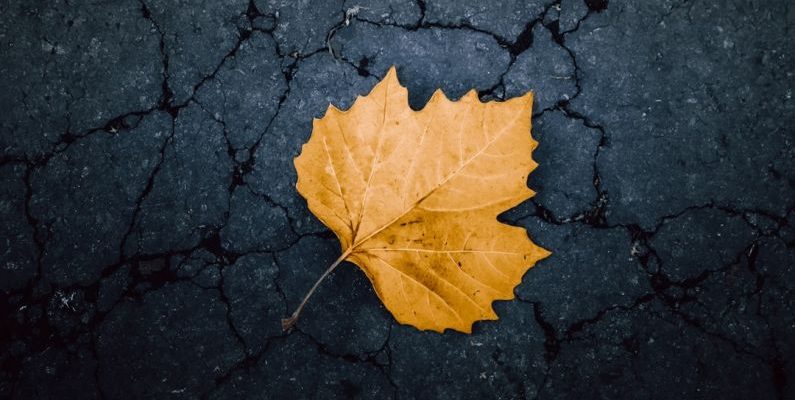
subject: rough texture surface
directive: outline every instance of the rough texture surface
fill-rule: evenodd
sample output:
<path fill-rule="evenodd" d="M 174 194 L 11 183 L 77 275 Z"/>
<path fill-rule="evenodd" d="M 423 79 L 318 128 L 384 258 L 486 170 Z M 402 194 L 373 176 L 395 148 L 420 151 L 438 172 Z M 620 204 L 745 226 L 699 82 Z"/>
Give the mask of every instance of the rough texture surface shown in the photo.
<path fill-rule="evenodd" d="M 272 0 L 183 2 L 126 0 L 93 2 L 5 1 L 0 8 L 0 268 L 0 398 L 503 398 L 795 399 L 795 119 L 792 98 L 795 9 L 788 1 L 757 2 L 562 0 L 500 3 L 419 0 L 294 2 Z M 455 98 L 476 87 L 482 99 L 503 99 L 536 90 L 534 137 L 541 143 L 535 154 L 540 166 L 528 182 L 540 195 L 503 215 L 503 221 L 526 227 L 537 243 L 555 253 L 530 271 L 516 291 L 519 300 L 495 304 L 501 320 L 476 324 L 472 335 L 427 333 L 393 323 L 362 273 L 347 263 L 322 285 L 294 330 L 283 334 L 278 325 L 323 270 L 340 254 L 335 238 L 312 216 L 296 191 L 292 160 L 329 101 L 346 109 L 394 64 L 411 94 L 410 105 L 420 109 L 437 86 Z"/>

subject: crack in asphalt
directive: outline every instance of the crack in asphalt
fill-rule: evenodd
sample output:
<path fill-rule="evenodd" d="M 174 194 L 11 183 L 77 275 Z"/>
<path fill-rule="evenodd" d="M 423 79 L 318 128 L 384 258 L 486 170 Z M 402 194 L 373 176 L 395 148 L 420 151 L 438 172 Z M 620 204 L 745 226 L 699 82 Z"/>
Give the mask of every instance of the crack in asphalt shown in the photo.
<path fill-rule="evenodd" d="M 532 301 L 516 296 L 518 301 L 532 305 L 536 322 L 543 332 L 545 337 L 544 347 L 547 364 L 546 372 L 535 398 L 540 398 L 553 364 L 560 353 L 563 344 L 575 340 L 575 335 L 584 331 L 586 326 L 598 324 L 604 316 L 613 311 L 630 312 L 656 299 L 661 301 L 667 308 L 670 314 L 707 336 L 730 346 L 735 353 L 747 355 L 769 365 L 776 380 L 775 385 L 778 394 L 781 399 L 786 381 L 782 372 L 783 368 L 780 354 L 776 352 L 772 358 L 748 349 L 741 343 L 719 332 L 711 331 L 698 319 L 690 316 L 679 309 L 682 304 L 699 301 L 696 296 L 688 294 L 686 290 L 696 288 L 705 283 L 712 275 L 728 271 L 735 266 L 743 263 L 744 258 L 748 270 L 756 276 L 757 284 L 755 291 L 761 290 L 761 284 L 765 280 L 764 275 L 755 270 L 755 262 L 758 252 L 758 242 L 764 238 L 779 238 L 777 233 L 787 225 L 786 217 L 775 216 L 760 210 L 740 210 L 710 203 L 703 205 L 687 207 L 679 212 L 659 218 L 653 229 L 645 231 L 637 225 L 615 225 L 593 224 L 583 219 L 567 221 L 552 220 L 547 222 L 559 225 L 574 223 L 593 225 L 593 229 L 622 229 L 627 231 L 633 244 L 637 244 L 645 250 L 632 255 L 642 266 L 649 278 L 649 282 L 653 292 L 643 294 L 637 297 L 628 305 L 611 305 L 598 311 L 592 316 L 572 322 L 561 335 L 543 316 L 543 304 L 539 301 Z M 714 269 L 704 268 L 696 275 L 679 280 L 671 280 L 663 271 L 663 260 L 649 242 L 663 226 L 691 212 L 709 209 L 719 211 L 731 216 L 741 217 L 748 226 L 757 230 L 757 236 L 726 265 Z M 776 219 L 777 228 L 767 232 L 762 231 L 748 219 L 748 215 L 755 213 Z M 673 287 L 684 289 L 682 296 L 674 296 L 666 291 Z M 658 267 L 656 271 L 649 271 L 649 264 L 653 258 Z M 547 214 L 541 213 L 533 216 L 543 219 L 550 218 Z M 777 348 L 775 338 L 771 338 L 770 347 Z M 795 208 L 795 206 L 787 212 L 788 216 Z"/>

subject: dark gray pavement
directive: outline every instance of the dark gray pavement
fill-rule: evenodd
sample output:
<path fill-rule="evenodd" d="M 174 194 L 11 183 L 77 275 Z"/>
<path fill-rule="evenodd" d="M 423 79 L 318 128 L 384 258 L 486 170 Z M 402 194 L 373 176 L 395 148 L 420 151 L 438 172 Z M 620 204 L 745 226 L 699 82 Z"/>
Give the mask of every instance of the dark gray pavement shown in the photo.
<path fill-rule="evenodd" d="M 477 2 L 416 0 L 362 1 L 214 0 L 12 1 L 0 5 L 0 398 L 29 399 L 357 398 L 446 399 L 794 399 L 795 387 L 795 119 L 793 100 L 795 5 L 789 1 L 634 1 L 580 0 Z M 329 102 L 344 108 L 374 85 L 392 64 L 411 93 L 411 106 L 421 108 L 438 86 L 455 99 L 474 86 L 484 100 L 509 98 L 530 90 L 537 91 L 533 135 L 541 144 L 534 156 L 541 164 L 528 183 L 539 195 L 502 216 L 504 221 L 525 227 L 536 242 L 555 253 L 526 274 L 514 301 L 497 303 L 500 321 L 477 323 L 473 335 L 427 333 L 397 324 L 379 302 L 364 274 L 348 263 L 336 271 L 313 298 L 294 332 L 281 333 L 279 323 L 340 251 L 335 239 L 309 212 L 295 189 L 292 161 Z"/>

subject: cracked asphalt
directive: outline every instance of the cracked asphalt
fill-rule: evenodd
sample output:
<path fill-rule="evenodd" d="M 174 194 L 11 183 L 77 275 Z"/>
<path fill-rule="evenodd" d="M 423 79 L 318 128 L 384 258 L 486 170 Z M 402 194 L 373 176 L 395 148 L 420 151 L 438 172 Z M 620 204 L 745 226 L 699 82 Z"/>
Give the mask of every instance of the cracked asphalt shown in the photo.
<path fill-rule="evenodd" d="M 0 299 L 0 399 L 228 398 L 575 399 L 791 399 L 795 397 L 795 122 L 792 103 L 795 7 L 788 1 L 631 1 L 583 0 L 479 2 L 416 0 L 365 1 L 212 0 L 35 1 L 11 0 L 0 4 Z M 496 303 L 499 321 L 477 323 L 472 334 L 422 332 L 397 324 L 379 302 L 364 274 L 348 263 L 336 271 L 313 298 L 294 331 L 282 333 L 279 323 L 340 251 L 334 236 L 311 215 L 296 189 L 292 160 L 329 103 L 345 108 L 374 85 L 392 64 L 409 90 L 411 106 L 419 110 L 438 86 L 455 99 L 475 87 L 483 100 L 511 98 L 531 89 L 536 92 L 533 135 L 541 144 L 534 156 L 540 165 L 528 181 L 538 196 L 501 216 L 505 222 L 525 227 L 536 242 L 555 253 L 526 274 L 514 301 Z"/>

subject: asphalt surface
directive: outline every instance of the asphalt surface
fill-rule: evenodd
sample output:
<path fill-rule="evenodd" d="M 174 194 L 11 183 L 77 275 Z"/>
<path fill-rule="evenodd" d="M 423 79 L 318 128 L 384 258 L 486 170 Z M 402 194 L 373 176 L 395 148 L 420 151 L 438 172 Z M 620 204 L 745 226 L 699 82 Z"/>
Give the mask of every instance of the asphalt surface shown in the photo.
<path fill-rule="evenodd" d="M 369 1 L 11 1 L 0 6 L 0 399 L 230 398 L 573 399 L 793 399 L 795 394 L 795 120 L 792 103 L 795 6 L 789 1 L 656 1 L 558 0 L 553 2 Z M 473 334 L 423 332 L 397 324 L 380 303 L 363 273 L 346 263 L 316 293 L 294 331 L 283 333 L 278 325 L 340 251 L 333 235 L 313 217 L 296 191 L 292 161 L 329 103 L 345 108 L 374 85 L 392 64 L 409 90 L 411 106 L 419 110 L 438 86 L 454 99 L 475 87 L 483 100 L 511 98 L 532 89 L 536 94 L 533 136 L 541 143 L 534 156 L 540 165 L 528 182 L 538 196 L 501 216 L 505 222 L 525 227 L 534 241 L 555 253 L 526 274 L 514 301 L 496 303 L 500 321 L 476 323 Z"/>

